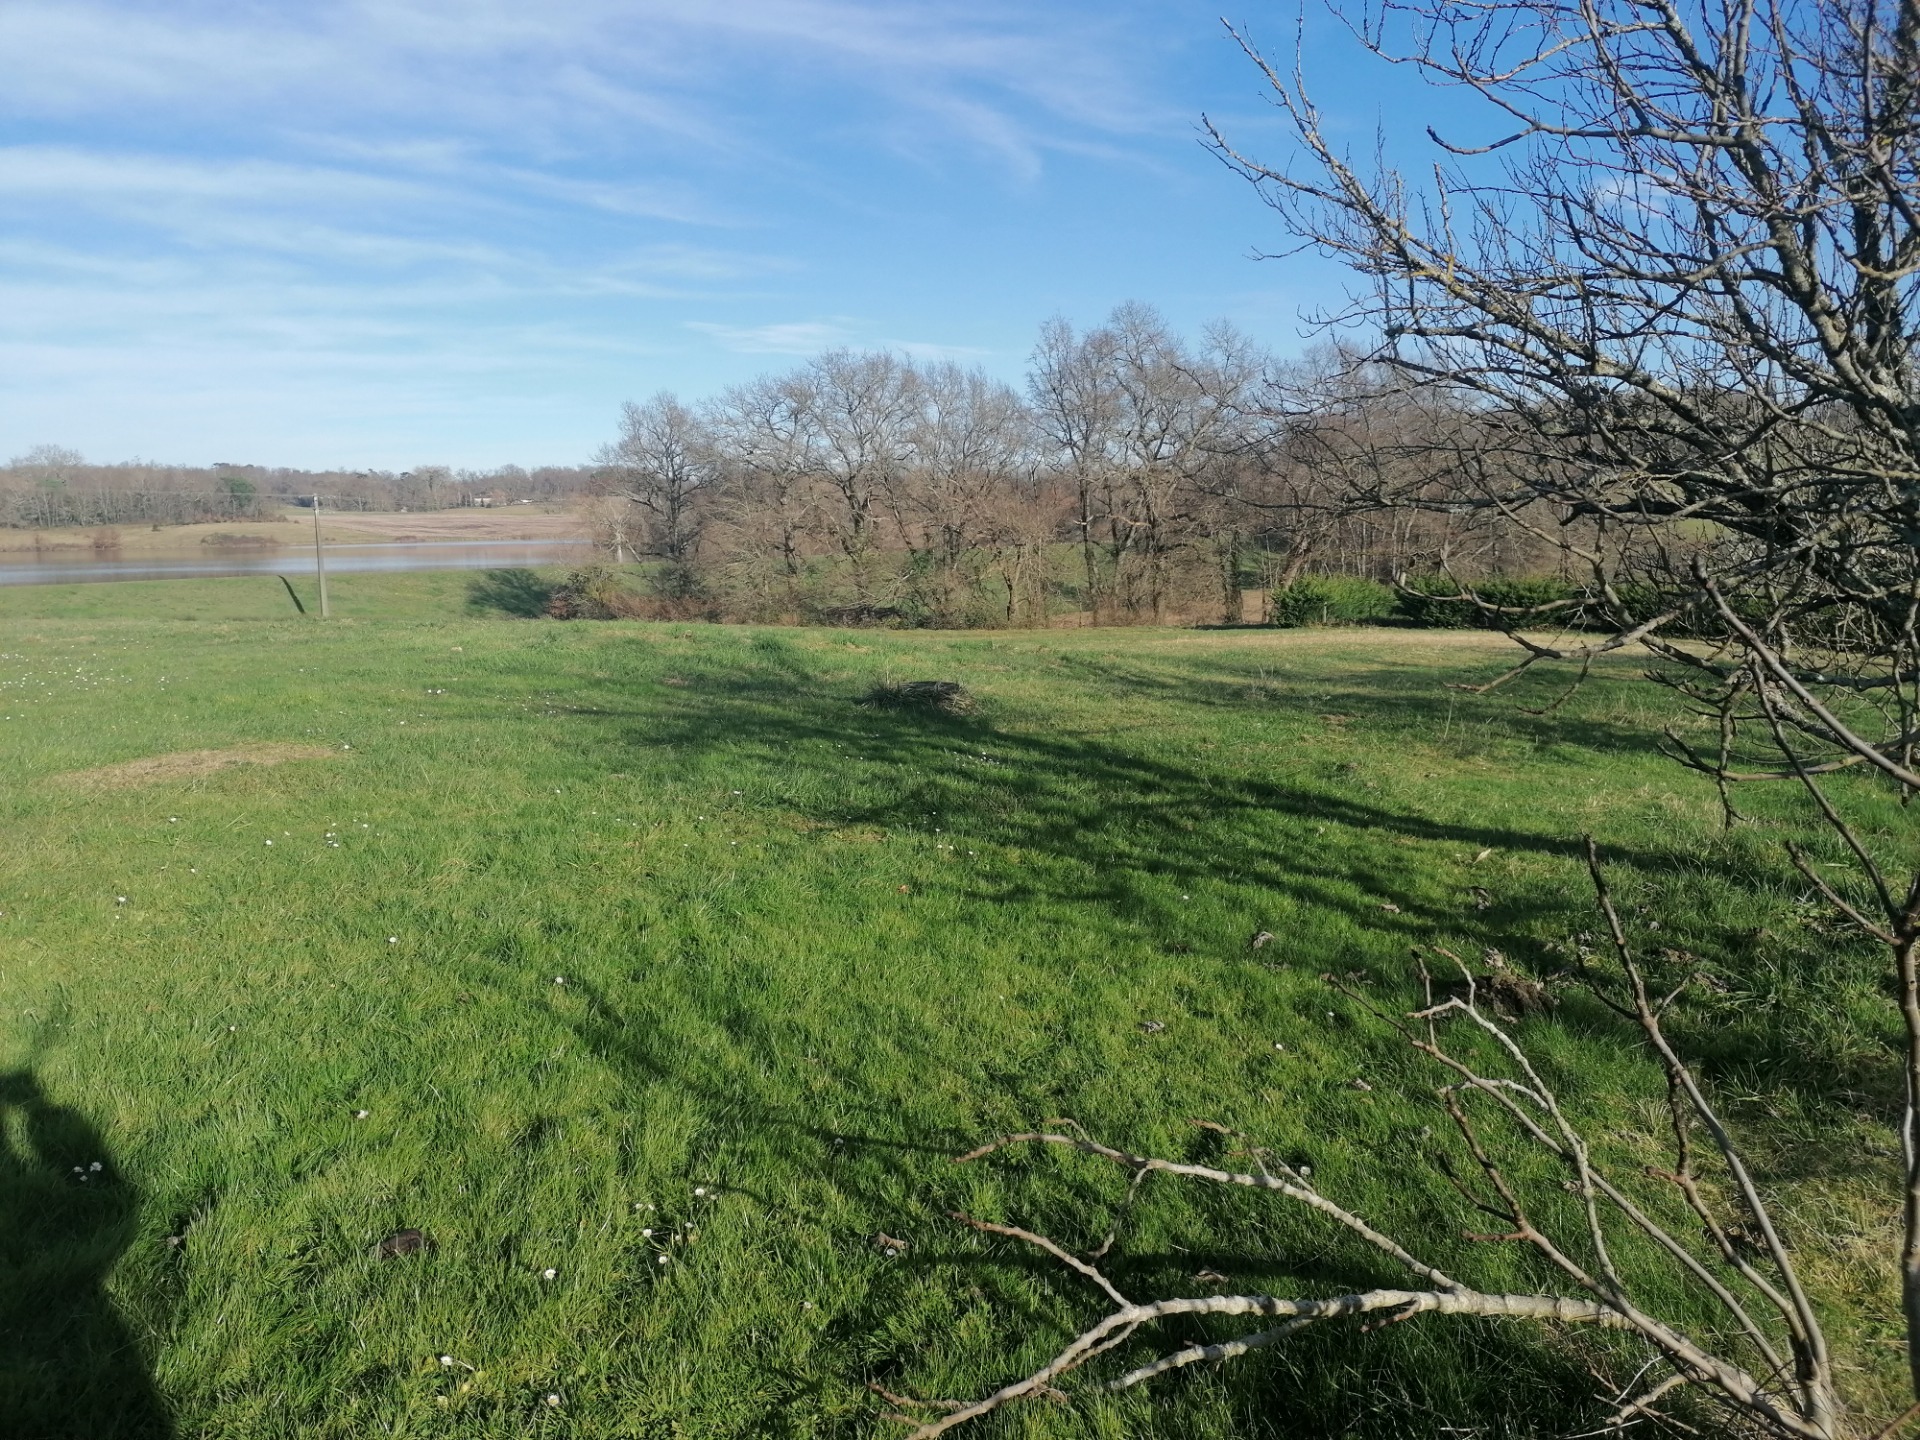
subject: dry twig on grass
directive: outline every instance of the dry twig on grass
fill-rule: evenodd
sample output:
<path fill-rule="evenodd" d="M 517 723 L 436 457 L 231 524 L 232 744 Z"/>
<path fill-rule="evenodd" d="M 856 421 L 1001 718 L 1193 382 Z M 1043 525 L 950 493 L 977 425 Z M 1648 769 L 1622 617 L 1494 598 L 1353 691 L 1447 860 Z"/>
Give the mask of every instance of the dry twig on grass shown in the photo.
<path fill-rule="evenodd" d="M 1259 1190 L 1307 1207 L 1404 1269 L 1416 1284 L 1316 1297 L 1225 1293 L 1133 1301 L 1098 1266 L 1113 1240 L 1085 1259 L 1032 1230 L 956 1215 L 961 1224 L 1033 1245 L 1091 1281 L 1111 1307 L 1036 1370 L 967 1405 L 949 1405 L 912 1434 L 925 1440 L 1043 1390 L 1155 1324 L 1180 1317 L 1251 1317 L 1268 1323 L 1227 1340 L 1191 1344 L 1129 1368 L 1104 1386 L 1116 1392 L 1190 1364 L 1231 1360 L 1317 1325 L 1357 1321 L 1360 1333 L 1424 1315 L 1506 1318 L 1552 1325 L 1595 1325 L 1634 1334 L 1651 1358 L 1604 1426 L 1613 1430 L 1658 1413 L 1655 1407 L 1682 1389 L 1703 1397 L 1749 1432 L 1801 1440 L 1839 1440 L 1850 1433 L 1837 1394 L 1827 1340 L 1748 1165 L 1701 1084 L 1667 1038 L 1660 1015 L 1672 996 L 1655 996 L 1636 960 L 1590 841 L 1589 867 L 1620 971 L 1598 998 L 1633 1024 L 1667 1077 L 1672 1145 L 1669 1165 L 1646 1173 L 1678 1194 L 1698 1229 L 1677 1232 L 1592 1158 L 1590 1142 L 1463 965 L 1464 991 L 1436 1001 L 1431 983 L 1423 1008 L 1389 1020 L 1408 1042 L 1451 1075 L 1438 1093 L 1471 1164 L 1441 1165 L 1449 1180 L 1493 1226 L 1468 1241 L 1526 1246 L 1560 1283 L 1532 1294 L 1485 1290 L 1458 1279 L 1318 1190 L 1306 1175 L 1255 1150 L 1256 1172 L 1243 1173 L 1129 1153 L 1082 1134 L 1076 1126 L 1006 1135 L 956 1158 L 966 1164 L 1024 1143 L 1057 1146 L 1121 1165 L 1135 1176 L 1128 1200 L 1148 1174 L 1162 1174 Z M 1710 1330 L 1686 1329 L 1641 1297 L 1653 1287 L 1623 1271 L 1614 1257 L 1626 1241 L 1658 1254 L 1690 1292 L 1711 1297 L 1724 1322 Z M 1574 1219 L 1558 1218 L 1502 1156 L 1516 1147 L 1549 1157 L 1561 1172 L 1556 1192 L 1577 1200 Z M 1479 1044 L 1456 1044 L 1449 1034 L 1463 1025 Z"/>

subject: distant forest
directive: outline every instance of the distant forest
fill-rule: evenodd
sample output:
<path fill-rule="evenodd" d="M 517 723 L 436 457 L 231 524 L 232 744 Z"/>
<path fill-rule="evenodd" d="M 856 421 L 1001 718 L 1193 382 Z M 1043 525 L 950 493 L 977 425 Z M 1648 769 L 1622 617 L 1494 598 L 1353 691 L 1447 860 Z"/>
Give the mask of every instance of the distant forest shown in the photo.
<path fill-rule="evenodd" d="M 198 467 L 136 461 L 108 464 L 89 463 L 77 451 L 42 445 L 0 467 L 0 528 L 37 529 L 72 526 L 168 525 L 265 517 L 282 505 L 308 505 L 317 493 L 328 507 L 356 510 L 441 510 L 483 502 L 564 501 L 583 494 L 591 483 L 592 467 L 503 467 L 490 471 L 455 470 L 442 466 L 423 466 L 411 471 L 312 471 L 232 463 Z"/>

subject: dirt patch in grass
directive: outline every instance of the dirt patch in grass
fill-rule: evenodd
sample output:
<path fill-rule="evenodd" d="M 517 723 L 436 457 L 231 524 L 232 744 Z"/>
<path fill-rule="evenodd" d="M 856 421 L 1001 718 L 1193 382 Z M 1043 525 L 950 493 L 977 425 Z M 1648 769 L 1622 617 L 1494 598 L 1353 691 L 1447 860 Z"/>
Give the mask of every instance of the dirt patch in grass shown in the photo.
<path fill-rule="evenodd" d="M 94 788 L 128 788 L 173 781 L 197 779 L 230 768 L 253 765 L 270 766 L 303 759 L 339 758 L 340 752 L 326 747 L 282 742 L 264 742 L 217 749 L 174 752 L 81 771 L 69 772 L 54 778 L 57 783 Z"/>

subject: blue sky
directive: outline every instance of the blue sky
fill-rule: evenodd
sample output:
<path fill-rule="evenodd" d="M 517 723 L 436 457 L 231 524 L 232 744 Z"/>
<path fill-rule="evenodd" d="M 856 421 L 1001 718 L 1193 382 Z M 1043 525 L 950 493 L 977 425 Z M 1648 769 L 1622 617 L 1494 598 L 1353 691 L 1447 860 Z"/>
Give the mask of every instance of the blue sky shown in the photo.
<path fill-rule="evenodd" d="M 1338 297 L 1344 277 L 1312 258 L 1254 262 L 1253 251 L 1283 243 L 1273 216 L 1196 141 L 1202 110 L 1259 154 L 1283 156 L 1286 134 L 1260 96 L 1260 78 L 1221 33 L 1218 7 L 1178 0 L 724 0 L 0 0 L 0 459 L 48 442 L 97 458 L 365 467 L 577 463 L 612 435 L 620 402 L 668 388 L 692 399 L 833 344 L 955 356 L 1017 382 L 1039 323 L 1054 312 L 1088 324 L 1127 298 L 1155 303 L 1184 328 L 1224 315 L 1284 353 L 1301 347 L 1300 311 Z M 1317 98 L 1363 150 L 1427 103 L 1408 74 L 1368 67 L 1324 15 L 1307 21 Z M 1234 14 L 1279 58 L 1291 62 L 1295 11 L 1267 4 Z"/>

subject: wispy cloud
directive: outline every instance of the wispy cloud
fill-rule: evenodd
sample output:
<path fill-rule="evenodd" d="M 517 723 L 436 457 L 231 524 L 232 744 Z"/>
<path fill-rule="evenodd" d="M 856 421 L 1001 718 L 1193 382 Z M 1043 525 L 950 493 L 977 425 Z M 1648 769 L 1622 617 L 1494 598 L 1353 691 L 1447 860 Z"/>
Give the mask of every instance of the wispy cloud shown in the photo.
<path fill-rule="evenodd" d="M 1053 13 L 1045 7 L 859 0 L 636 0 L 549 0 L 539 7 L 475 0 L 342 0 L 295 7 L 235 6 L 203 0 L 170 6 L 164 16 L 145 6 L 101 0 L 16 0 L 0 11 L 0 105 L 16 114 L 85 115 L 146 105 L 204 121 L 245 114 L 276 126 L 297 117 L 427 122 L 532 147 L 567 142 L 608 126 L 713 149 L 759 148 L 723 81 L 747 68 L 785 67 L 777 83 L 792 85 L 810 69 L 949 130 L 951 139 L 1001 152 L 1044 150 L 1052 130 L 1134 132 L 1172 118 L 1149 102 L 1125 62 L 1120 24 L 1086 11 Z"/>
<path fill-rule="evenodd" d="M 937 361 L 977 361 L 992 355 L 993 351 L 985 347 L 912 340 L 885 340 L 880 348 L 902 352 L 916 360 Z"/>
<path fill-rule="evenodd" d="M 0 454 L 52 437 L 104 454 L 111 440 L 17 432 L 65 404 L 77 415 L 131 417 L 181 436 L 231 419 L 206 407 L 235 386 L 192 371 L 243 370 L 250 404 L 310 431 L 305 382 L 344 398 L 360 385 L 368 409 L 440 414 L 456 378 L 523 376 L 530 396 L 569 367 L 583 406 L 683 379 L 672 366 L 728 380 L 750 356 L 802 356 L 840 344 L 879 344 L 918 356 L 971 359 L 988 353 L 971 343 L 880 338 L 945 330 L 936 308 L 890 315 L 889 299 L 855 254 L 892 230 L 903 267 L 923 243 L 913 232 L 929 205 L 969 191 L 1032 199 L 1060 166 L 1137 164 L 1142 140 L 1186 125 L 1145 79 L 1151 57 L 1136 33 L 1158 1 L 863 0 L 317 0 L 293 6 L 235 0 L 4 0 L 0 15 L 0 167 L 0 364 L 30 381 L 0 403 Z M 485 414 L 522 401 L 504 377 Z M 155 453 L 164 437 L 122 446 Z"/>
<path fill-rule="evenodd" d="M 692 321 L 686 323 L 686 328 L 708 336 L 735 353 L 775 355 L 809 355 L 855 341 L 857 334 L 850 321 L 834 320 L 764 324 L 755 326 L 733 326 L 710 322 Z"/>
<path fill-rule="evenodd" d="M 879 349 L 898 352 L 920 360 L 979 360 L 993 353 L 984 347 L 919 340 L 874 337 L 872 325 L 844 317 L 823 320 L 736 326 L 700 321 L 686 322 L 686 328 L 709 337 L 736 354 L 808 356 L 839 347 Z"/>

